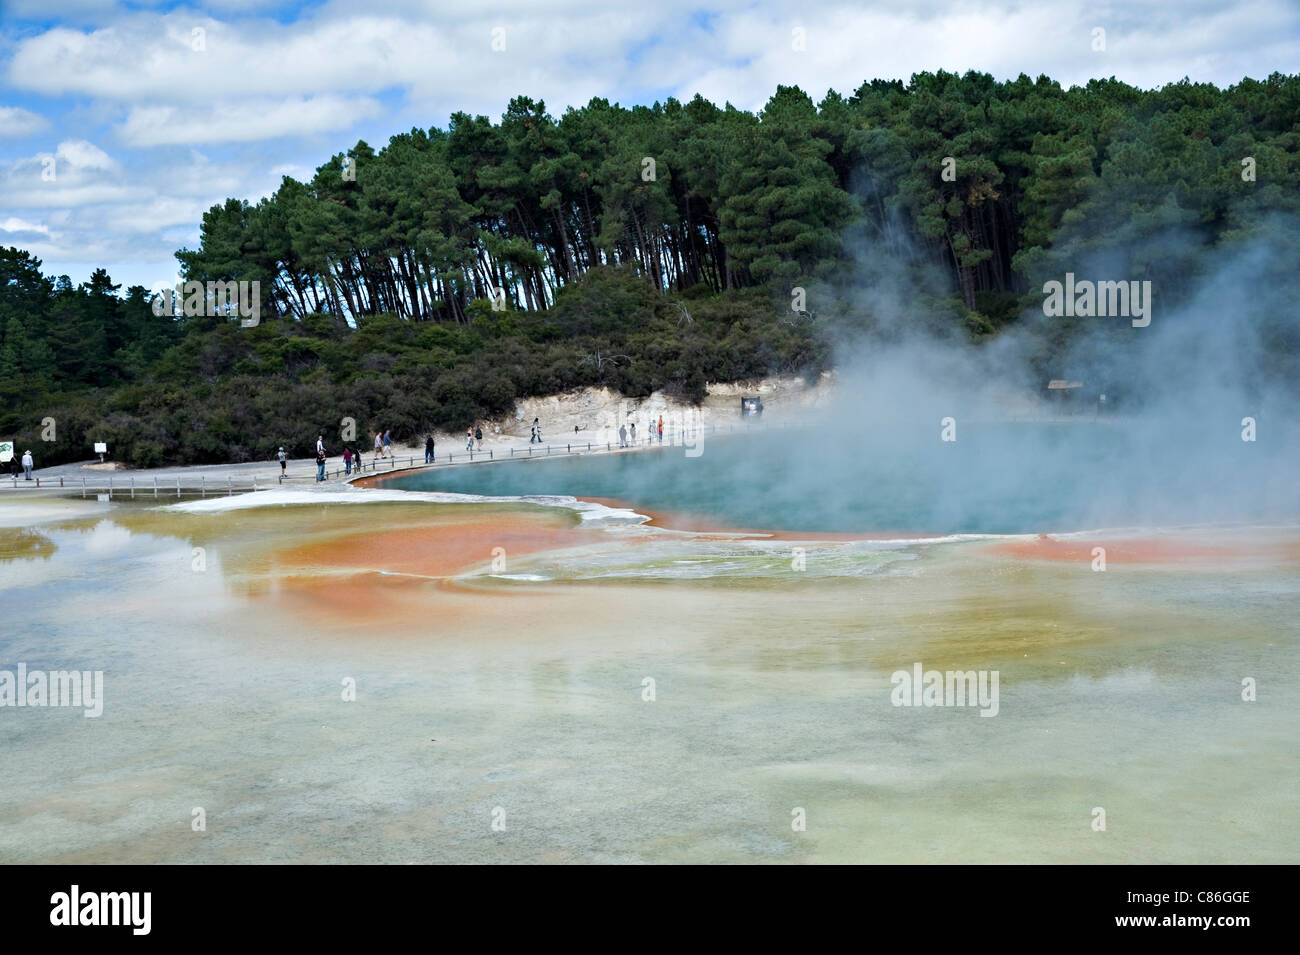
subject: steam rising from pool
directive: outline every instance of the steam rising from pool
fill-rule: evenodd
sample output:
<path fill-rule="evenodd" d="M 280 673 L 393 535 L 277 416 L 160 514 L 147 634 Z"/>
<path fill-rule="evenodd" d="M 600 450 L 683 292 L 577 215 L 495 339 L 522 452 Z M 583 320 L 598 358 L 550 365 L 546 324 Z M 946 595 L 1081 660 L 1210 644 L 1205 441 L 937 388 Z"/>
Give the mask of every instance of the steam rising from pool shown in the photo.
<path fill-rule="evenodd" d="M 1125 318 L 1048 319 L 1032 304 L 1013 327 L 984 344 L 973 344 L 937 311 L 935 275 L 895 251 L 861 248 L 860 285 L 848 290 L 809 290 L 810 297 L 837 298 L 847 316 L 827 332 L 838 344 L 834 401 L 809 418 L 790 418 L 769 410 L 755 440 L 704 439 L 697 458 L 676 449 L 576 461 L 508 462 L 395 478 L 388 487 L 503 496 L 539 494 L 618 499 L 635 508 L 683 514 L 730 527 L 852 533 L 1055 533 L 1097 528 L 1234 523 L 1291 523 L 1300 518 L 1300 322 L 1294 304 L 1299 289 L 1290 258 L 1298 223 L 1275 220 L 1235 251 L 1207 250 L 1179 285 L 1157 286 L 1151 325 L 1137 329 Z M 1106 275 L 1136 254 L 1113 252 L 1078 264 L 1076 273 Z M 1048 392 L 1048 379 L 1081 383 L 1079 388 Z M 1161 239 L 1187 249 L 1188 237 Z"/>

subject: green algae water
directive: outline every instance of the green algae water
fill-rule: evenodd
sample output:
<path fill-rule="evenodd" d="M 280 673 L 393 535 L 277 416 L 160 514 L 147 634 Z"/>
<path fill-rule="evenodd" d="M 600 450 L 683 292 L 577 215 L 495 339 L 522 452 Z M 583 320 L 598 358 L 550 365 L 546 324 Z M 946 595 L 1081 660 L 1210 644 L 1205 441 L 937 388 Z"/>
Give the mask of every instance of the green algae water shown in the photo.
<path fill-rule="evenodd" d="M 1023 560 L 989 553 L 987 540 L 806 543 L 803 572 L 790 572 L 791 543 L 705 540 L 624 520 L 584 520 L 581 510 L 519 503 L 460 504 L 358 491 L 312 504 L 276 491 L 184 509 L 73 501 L 27 508 L 0 501 L 0 668 L 103 670 L 103 715 L 56 707 L 0 708 L 5 775 L 0 795 L 0 860 L 7 862 L 1209 862 L 1295 862 L 1299 856 L 1297 725 L 1300 534 L 1293 528 L 1235 530 L 1236 561 L 1175 565 L 1114 564 L 1102 574 L 1072 562 Z M 974 707 L 894 706 L 895 673 L 934 669 L 999 672 L 999 703 L 993 719 Z M 449 576 L 370 556 L 391 541 L 464 523 L 481 560 Z M 527 520 L 574 535 L 559 546 L 493 560 L 493 529 Z M 347 568 L 347 553 L 366 548 L 365 569 Z M 1258 681 L 1257 699 L 1242 700 L 1246 679 Z M 1093 830 L 1094 809 L 1106 810 L 1106 831 Z"/>

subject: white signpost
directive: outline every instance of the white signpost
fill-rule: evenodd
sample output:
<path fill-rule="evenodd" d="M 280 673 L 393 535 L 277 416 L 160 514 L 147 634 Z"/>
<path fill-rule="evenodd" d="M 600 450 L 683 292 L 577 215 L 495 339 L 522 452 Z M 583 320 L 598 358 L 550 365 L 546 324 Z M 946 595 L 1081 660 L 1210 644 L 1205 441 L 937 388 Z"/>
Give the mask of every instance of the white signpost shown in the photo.
<path fill-rule="evenodd" d="M 94 442 L 94 452 L 100 455 L 100 463 L 104 463 L 104 456 L 107 452 L 107 446 L 106 442 Z"/>
<path fill-rule="evenodd" d="M 14 456 L 14 446 L 12 441 L 0 441 L 0 463 L 6 463 L 11 461 Z"/>

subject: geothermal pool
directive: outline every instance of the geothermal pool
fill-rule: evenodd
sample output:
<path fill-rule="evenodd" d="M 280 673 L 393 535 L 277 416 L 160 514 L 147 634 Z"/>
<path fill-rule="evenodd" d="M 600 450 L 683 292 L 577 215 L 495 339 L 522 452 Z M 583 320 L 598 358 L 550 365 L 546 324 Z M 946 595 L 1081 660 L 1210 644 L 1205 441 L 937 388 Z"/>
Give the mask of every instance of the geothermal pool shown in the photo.
<path fill-rule="evenodd" d="M 0 862 L 1294 862 L 1300 855 L 1295 734 L 1300 701 L 1300 529 L 1283 522 L 1089 530 L 1091 513 L 1051 513 L 1047 495 L 992 523 L 962 501 L 942 505 L 968 522 L 938 525 L 939 510 L 910 520 L 862 482 L 836 497 L 834 522 L 793 493 L 761 508 L 725 479 L 745 451 L 716 441 L 696 460 L 673 451 L 446 469 L 401 480 L 416 491 L 269 492 L 180 504 L 0 498 L 0 669 L 103 671 L 103 715 L 68 707 L 0 707 L 5 772 L 0 794 Z M 898 679 L 921 668 L 998 675 L 998 707 L 897 705 Z M 713 516 L 706 532 L 647 523 L 636 508 Z M 777 446 L 754 447 L 754 474 L 791 477 Z M 770 535 L 719 530 L 724 526 L 837 532 Z M 629 508 L 580 502 L 573 495 L 618 499 Z M 1107 548 L 1106 570 L 1094 570 L 1094 547 Z"/>
<path fill-rule="evenodd" d="M 1300 516 L 1300 492 L 1285 444 L 1251 445 L 1241 442 L 1237 428 L 1199 429 L 1194 439 L 1172 427 L 1156 429 L 1133 422 L 1085 420 L 1053 423 L 963 423 L 954 442 L 939 441 L 940 430 L 908 421 L 893 429 L 877 429 L 854 436 L 833 425 L 764 431 L 741 437 L 700 438 L 689 448 L 658 446 L 632 454 L 504 460 L 401 474 L 382 480 L 382 487 L 498 496 L 565 495 L 623 501 L 691 528 L 715 526 L 838 533 L 1031 533 L 1213 521 L 1293 521 Z"/>

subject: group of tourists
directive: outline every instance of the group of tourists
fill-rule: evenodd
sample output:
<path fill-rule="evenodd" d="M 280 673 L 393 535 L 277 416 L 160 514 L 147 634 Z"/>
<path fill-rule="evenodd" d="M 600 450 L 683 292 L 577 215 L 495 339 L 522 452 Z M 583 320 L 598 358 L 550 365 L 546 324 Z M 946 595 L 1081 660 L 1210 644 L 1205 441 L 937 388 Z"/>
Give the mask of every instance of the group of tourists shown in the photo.
<path fill-rule="evenodd" d="M 12 476 L 16 479 L 19 473 L 20 463 L 25 480 L 29 481 L 33 480 L 32 474 L 34 466 L 34 462 L 31 450 L 27 450 L 21 457 L 21 463 L 19 457 L 15 454 L 11 459 Z"/>
<path fill-rule="evenodd" d="M 394 455 L 390 428 L 375 433 L 373 447 L 375 460 L 386 457 L 391 459 Z M 352 475 L 354 465 L 359 474 L 363 465 L 361 451 L 345 447 L 342 456 L 346 475 Z M 317 436 L 315 461 L 317 468 L 316 480 L 320 482 L 326 480 L 325 468 L 327 457 L 322 434 Z M 467 450 L 482 450 L 484 437 L 482 425 L 467 429 Z M 425 440 L 425 464 L 435 463 L 435 437 L 430 433 Z M 281 480 L 287 477 L 287 453 L 285 447 L 279 447 L 277 456 L 281 469 Z M 536 437 L 540 441 L 540 430 L 535 430 Z M 30 462 L 30 454 L 24 459 L 26 464 Z"/>
<path fill-rule="evenodd" d="M 375 460 L 394 457 L 391 430 L 385 429 L 374 434 L 373 451 Z M 466 429 L 466 451 L 483 451 L 484 435 L 482 425 L 478 424 Z M 342 454 L 345 473 L 351 476 L 354 466 L 359 474 L 362 467 L 362 456 L 360 450 L 345 447 Z M 637 423 L 633 421 L 619 426 L 619 448 L 633 447 L 637 440 Z M 316 450 L 317 482 L 325 481 L 327 457 L 322 434 L 317 437 Z M 661 414 L 657 420 L 651 419 L 648 423 L 649 441 L 663 443 L 664 421 Z M 429 465 L 435 462 L 435 439 L 433 434 L 427 434 L 424 448 L 424 462 Z M 536 416 L 531 423 L 530 444 L 543 442 L 540 419 Z M 279 447 L 277 456 L 281 469 L 281 478 L 286 478 L 288 457 L 285 447 Z M 23 455 L 23 464 L 30 478 L 31 466 L 31 453 Z"/>
<path fill-rule="evenodd" d="M 375 460 L 384 457 L 393 458 L 391 430 L 387 429 L 375 433 L 373 446 Z M 342 455 L 346 475 L 352 475 L 354 466 L 359 474 L 362 469 L 362 456 L 359 450 L 345 446 Z M 482 425 L 478 424 L 466 429 L 466 451 L 483 450 L 484 435 Z M 636 421 L 621 424 L 618 430 L 620 448 L 634 447 L 637 439 Z M 316 445 L 317 482 L 325 482 L 327 457 L 322 434 L 318 434 Z M 648 421 L 649 441 L 663 443 L 664 421 L 662 414 L 656 419 Z M 435 437 L 428 433 L 425 443 L 425 464 L 435 463 Z M 530 443 L 542 444 L 541 420 L 535 416 L 531 425 Z M 277 455 L 281 470 L 281 480 L 286 479 L 288 455 L 284 447 L 279 447 Z M 33 464 L 31 452 L 27 451 L 22 457 L 22 465 L 30 481 Z M 15 459 L 15 472 L 18 463 Z"/>
<path fill-rule="evenodd" d="M 633 420 L 629 425 L 620 425 L 619 432 L 619 448 L 633 447 L 636 442 L 636 424 Z M 656 422 L 653 418 L 648 422 L 649 440 L 653 442 L 656 438 L 661 445 L 663 440 L 664 422 L 661 414 Z"/>
<path fill-rule="evenodd" d="M 321 482 L 326 480 L 327 453 L 324 445 L 323 434 L 318 434 L 315 451 L 315 463 L 317 468 L 316 481 Z M 351 475 L 355 464 L 358 474 L 361 470 L 362 460 L 361 452 L 357 449 L 345 447 L 342 454 L 346 474 Z M 276 456 L 281 469 L 280 476 L 282 482 L 287 476 L 287 468 L 288 454 L 284 446 L 279 446 Z M 376 435 L 376 448 L 381 447 L 381 435 Z M 382 437 L 387 437 L 388 432 L 384 432 Z M 391 438 L 388 445 L 391 449 Z"/>

